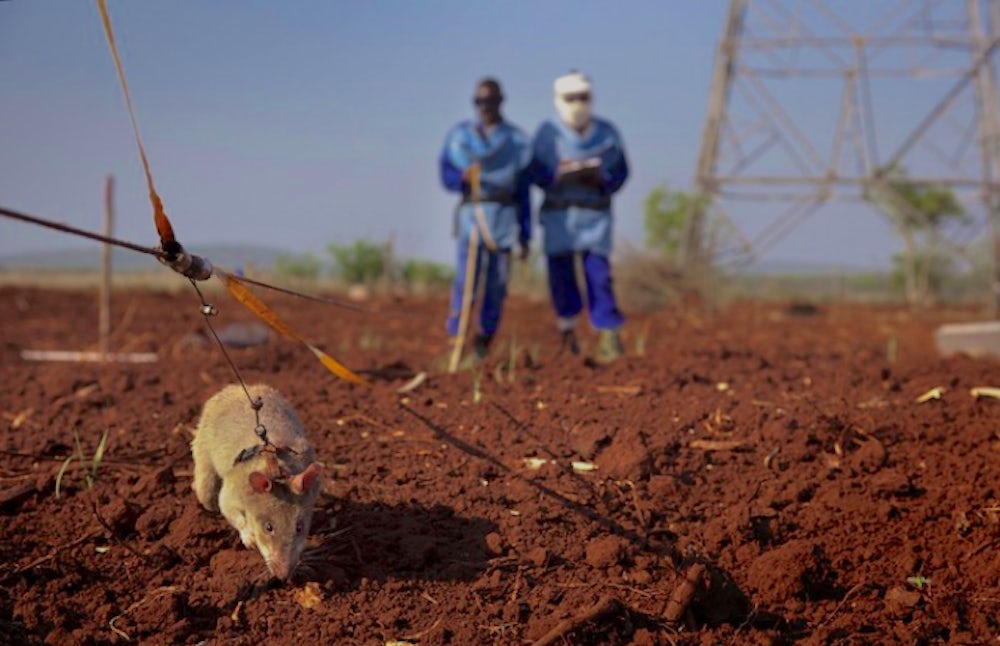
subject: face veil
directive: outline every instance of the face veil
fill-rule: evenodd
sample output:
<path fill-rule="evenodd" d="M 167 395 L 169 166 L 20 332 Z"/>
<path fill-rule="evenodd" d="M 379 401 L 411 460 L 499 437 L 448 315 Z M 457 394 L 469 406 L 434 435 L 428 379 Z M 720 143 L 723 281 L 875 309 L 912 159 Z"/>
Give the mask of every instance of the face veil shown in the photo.
<path fill-rule="evenodd" d="M 554 104 L 558 115 L 561 121 L 570 127 L 579 130 L 584 128 L 589 124 L 591 116 L 591 85 L 589 79 L 584 75 L 578 72 L 572 72 L 555 80 L 554 87 Z"/>

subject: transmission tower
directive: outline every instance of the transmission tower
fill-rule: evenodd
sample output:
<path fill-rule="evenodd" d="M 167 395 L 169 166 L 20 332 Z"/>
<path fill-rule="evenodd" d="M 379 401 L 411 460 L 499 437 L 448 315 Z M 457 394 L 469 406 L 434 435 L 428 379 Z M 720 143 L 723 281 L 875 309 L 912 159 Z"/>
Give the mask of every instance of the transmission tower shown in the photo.
<path fill-rule="evenodd" d="M 821 0 L 731 0 L 716 58 L 695 181 L 695 190 L 709 198 L 709 208 L 692 212 L 685 240 L 685 259 L 689 266 L 754 260 L 821 207 L 835 201 L 871 202 L 872 194 L 900 198 L 893 185 L 929 185 L 951 189 L 979 226 L 944 233 L 945 242 L 961 250 L 988 227 L 993 241 L 995 293 L 1000 300 L 1000 125 L 995 62 L 1000 51 L 1000 0 L 885 0 L 836 2 Z M 738 229 L 732 214 L 747 211 L 751 202 L 770 204 L 779 213 L 751 236 Z M 729 247 L 721 246 L 719 226 L 729 229 Z M 908 208 L 901 198 L 898 207 Z"/>

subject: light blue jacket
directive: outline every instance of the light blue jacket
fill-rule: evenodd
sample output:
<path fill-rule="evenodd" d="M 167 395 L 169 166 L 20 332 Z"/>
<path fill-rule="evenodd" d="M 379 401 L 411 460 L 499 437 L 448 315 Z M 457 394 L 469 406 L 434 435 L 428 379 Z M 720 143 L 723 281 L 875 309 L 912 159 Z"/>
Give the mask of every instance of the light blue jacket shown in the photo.
<path fill-rule="evenodd" d="M 447 134 L 439 159 L 441 182 L 447 190 L 463 194 L 463 200 L 457 210 L 457 224 L 459 240 L 466 244 L 471 229 L 476 225 L 474 205 L 466 201 L 470 188 L 462 179 L 462 172 L 476 161 L 481 164 L 481 205 L 491 234 L 500 250 L 509 250 L 517 240 L 527 243 L 531 237 L 530 178 L 527 171 L 531 158 L 531 147 L 527 135 L 514 125 L 502 120 L 488 135 L 480 123 L 472 121 L 462 121 Z"/>
<path fill-rule="evenodd" d="M 609 257 L 612 250 L 612 219 L 611 196 L 620 189 L 627 179 L 629 171 L 622 140 L 614 126 L 606 120 L 592 117 L 591 124 L 583 135 L 560 122 L 547 121 L 540 126 L 534 138 L 531 171 L 532 180 L 545 191 L 545 199 L 541 205 L 539 219 L 545 233 L 544 248 L 547 255 L 584 251 L 589 251 Z M 585 160 L 591 158 L 599 159 L 598 180 L 595 184 L 584 183 L 570 176 L 554 181 L 558 165 L 561 160 Z"/>

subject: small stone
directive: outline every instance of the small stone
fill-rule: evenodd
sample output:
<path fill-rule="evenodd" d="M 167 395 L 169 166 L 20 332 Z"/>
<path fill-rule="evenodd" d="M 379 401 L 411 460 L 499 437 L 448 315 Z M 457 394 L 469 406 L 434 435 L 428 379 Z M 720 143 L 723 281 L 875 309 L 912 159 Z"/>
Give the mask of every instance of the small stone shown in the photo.
<path fill-rule="evenodd" d="M 118 536 L 123 536 L 128 534 L 133 530 L 136 520 L 141 512 L 141 508 L 121 498 L 116 498 L 111 501 L 100 509 L 100 516 L 111 530 Z"/>
<path fill-rule="evenodd" d="M 870 438 L 863 442 L 852 457 L 852 462 L 858 466 L 863 472 L 870 473 L 876 473 L 883 467 L 887 459 L 887 453 L 883 444 L 874 438 Z"/>
<path fill-rule="evenodd" d="M 168 466 L 147 471 L 149 472 L 140 477 L 132 488 L 133 493 L 142 493 L 147 492 L 151 493 L 158 490 L 165 490 L 176 481 L 172 467 Z"/>
<path fill-rule="evenodd" d="M 892 613 L 898 616 L 904 615 L 920 602 L 921 596 L 919 592 L 912 590 L 907 590 L 899 586 L 889 589 L 885 596 L 885 602 Z"/>
<path fill-rule="evenodd" d="M 649 584 L 652 580 L 652 576 L 646 569 L 637 569 L 629 572 L 628 578 L 634 583 L 642 585 Z"/>
<path fill-rule="evenodd" d="M 526 555 L 527 560 L 535 566 L 538 567 L 543 567 L 546 563 L 548 559 L 548 552 L 543 547 L 536 547 L 528 552 Z"/>
<path fill-rule="evenodd" d="M 605 568 L 617 565 L 624 561 L 627 552 L 625 539 L 617 536 L 604 536 L 591 540 L 586 547 L 586 559 L 587 563 L 596 568 Z"/>
<path fill-rule="evenodd" d="M 494 556 L 501 556 L 504 552 L 504 548 L 502 539 L 499 534 L 495 532 L 491 532 L 484 537 L 485 545 L 488 553 Z"/>

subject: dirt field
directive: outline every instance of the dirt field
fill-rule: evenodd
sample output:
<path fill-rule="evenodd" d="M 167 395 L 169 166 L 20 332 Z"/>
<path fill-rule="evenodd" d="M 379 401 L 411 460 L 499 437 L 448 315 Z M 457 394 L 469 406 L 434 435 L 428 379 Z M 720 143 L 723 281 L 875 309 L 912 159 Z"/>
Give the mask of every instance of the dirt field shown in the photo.
<path fill-rule="evenodd" d="M 557 352 L 545 304 L 513 302 L 492 356 L 479 373 L 442 374 L 444 301 L 398 301 L 364 316 L 280 296 L 266 299 L 308 338 L 354 368 L 381 369 L 371 390 L 337 381 L 302 347 L 273 336 L 267 346 L 231 351 L 248 381 L 265 381 L 287 394 L 306 422 L 328 474 L 303 566 L 289 585 L 270 582 L 259 554 L 244 549 L 226 521 L 201 509 L 192 493 L 189 442 L 202 402 L 233 377 L 219 350 L 183 341 L 204 327 L 194 293 L 116 293 L 116 350 L 157 352 L 155 365 L 26 363 L 21 349 L 92 350 L 97 320 L 94 294 L 1 288 L 0 307 L 0 642 L 25 643 L 430 644 L 995 644 L 1000 636 L 1000 440 L 997 423 L 1000 401 L 971 398 L 970 387 L 1000 384 L 997 362 L 935 356 L 930 333 L 945 313 L 912 317 L 898 310 L 831 306 L 810 314 L 779 305 L 739 304 L 711 317 L 669 312 L 629 321 L 626 360 L 605 368 Z M 217 325 L 252 319 L 222 294 L 211 297 L 222 311 Z M 408 394 L 395 393 L 418 370 L 430 370 L 429 380 Z M 918 397 L 937 385 L 946 388 L 943 399 L 917 404 Z M 688 604 L 683 578 L 705 568 Z M 108 450 L 94 472 L 92 457 L 105 431 Z M 57 474 L 74 451 L 84 459 L 71 461 L 56 486 Z M 597 465 L 595 470 L 574 470 L 574 461 Z"/>

